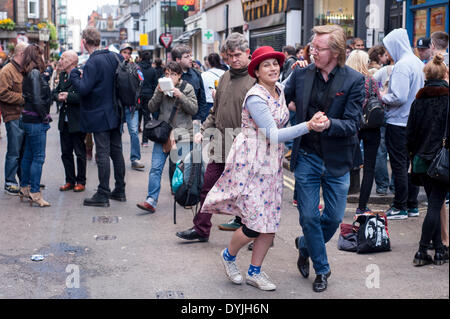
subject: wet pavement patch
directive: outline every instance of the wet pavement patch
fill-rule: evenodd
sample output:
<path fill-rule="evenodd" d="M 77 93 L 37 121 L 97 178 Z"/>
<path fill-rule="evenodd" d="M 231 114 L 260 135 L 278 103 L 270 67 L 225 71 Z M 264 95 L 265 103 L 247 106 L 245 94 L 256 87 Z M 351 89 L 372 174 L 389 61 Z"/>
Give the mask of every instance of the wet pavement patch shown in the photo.
<path fill-rule="evenodd" d="M 113 240 L 117 239 L 117 236 L 113 235 L 96 235 L 95 238 L 97 240 Z"/>
<path fill-rule="evenodd" d="M 184 293 L 180 291 L 161 291 L 156 293 L 156 298 L 159 299 L 185 299 Z"/>
<path fill-rule="evenodd" d="M 92 222 L 95 223 L 110 224 L 114 224 L 119 222 L 119 220 L 118 216 L 94 216 Z"/>

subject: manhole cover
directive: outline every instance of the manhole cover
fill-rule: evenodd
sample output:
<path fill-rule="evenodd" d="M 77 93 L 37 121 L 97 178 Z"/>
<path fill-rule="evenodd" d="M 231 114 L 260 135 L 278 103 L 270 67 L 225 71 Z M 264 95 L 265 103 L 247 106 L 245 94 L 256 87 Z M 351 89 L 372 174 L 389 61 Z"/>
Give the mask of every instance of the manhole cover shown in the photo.
<path fill-rule="evenodd" d="M 159 299 L 184 299 L 185 297 L 183 292 L 179 291 L 162 291 L 156 293 L 156 298 Z"/>
<path fill-rule="evenodd" d="M 93 223 L 98 223 L 109 224 L 118 223 L 119 219 L 117 216 L 97 216 L 93 217 Z"/>
<path fill-rule="evenodd" d="M 118 238 L 114 235 L 98 235 L 94 237 L 97 239 L 95 240 L 114 240 Z"/>

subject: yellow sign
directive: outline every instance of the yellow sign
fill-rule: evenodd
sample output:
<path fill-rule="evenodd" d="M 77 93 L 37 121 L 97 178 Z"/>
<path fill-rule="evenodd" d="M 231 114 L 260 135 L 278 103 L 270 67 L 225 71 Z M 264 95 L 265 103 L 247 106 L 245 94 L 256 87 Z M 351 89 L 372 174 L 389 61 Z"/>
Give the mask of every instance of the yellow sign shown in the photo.
<path fill-rule="evenodd" d="M 140 41 L 139 45 L 142 46 L 147 46 L 148 44 L 148 34 L 140 34 Z"/>

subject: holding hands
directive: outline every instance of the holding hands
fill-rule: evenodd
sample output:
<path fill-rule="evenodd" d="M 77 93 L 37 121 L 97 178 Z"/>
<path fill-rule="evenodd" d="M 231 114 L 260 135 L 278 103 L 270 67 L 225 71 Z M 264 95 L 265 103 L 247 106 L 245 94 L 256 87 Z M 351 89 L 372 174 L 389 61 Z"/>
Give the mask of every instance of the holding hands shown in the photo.
<path fill-rule="evenodd" d="M 307 126 L 310 131 L 313 130 L 317 132 L 321 132 L 329 128 L 330 126 L 330 122 L 326 115 L 323 112 L 319 111 L 312 117 L 310 121 L 307 122 Z"/>

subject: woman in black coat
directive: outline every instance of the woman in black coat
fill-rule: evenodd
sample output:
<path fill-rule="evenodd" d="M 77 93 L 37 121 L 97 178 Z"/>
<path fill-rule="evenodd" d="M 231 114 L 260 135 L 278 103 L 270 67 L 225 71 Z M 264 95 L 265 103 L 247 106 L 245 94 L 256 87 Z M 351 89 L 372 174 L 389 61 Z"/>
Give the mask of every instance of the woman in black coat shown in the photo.
<path fill-rule="evenodd" d="M 446 138 L 446 146 L 448 150 L 448 129 L 446 132 L 446 122 L 448 118 L 449 89 L 448 82 L 448 69 L 444 63 L 442 55 L 436 55 L 432 61 L 428 62 L 424 69 L 426 79 L 425 86 L 417 93 L 416 98 L 411 107 L 407 125 L 407 145 L 412 164 L 412 180 L 415 184 L 424 186 L 428 200 L 427 214 L 423 223 L 419 249 L 413 260 L 414 265 L 420 266 L 432 263 L 440 265 L 448 261 L 448 248 L 443 245 L 441 237 L 441 226 L 440 211 L 448 191 L 448 183 L 443 183 L 431 178 L 427 174 L 427 170 L 432 161 L 442 147 L 443 139 Z M 431 241 L 436 249 L 434 259 L 426 253 Z"/>
<path fill-rule="evenodd" d="M 46 134 L 50 126 L 49 124 L 52 120 L 49 114 L 50 107 L 52 102 L 50 89 L 48 83 L 44 80 L 43 75 L 45 68 L 42 49 L 37 44 L 31 44 L 24 50 L 24 58 L 22 66 L 22 71 L 24 75 L 22 89 L 25 102 L 24 108 L 22 114 L 22 125 L 25 135 L 25 142 L 23 158 L 21 162 L 21 170 L 22 174 L 20 182 L 21 186 L 19 194 L 20 198 L 27 197 L 34 203 L 41 207 L 46 207 L 51 205 L 43 199 L 40 190 L 40 183 L 42 172 L 42 168 L 45 160 L 46 138 Z"/>

